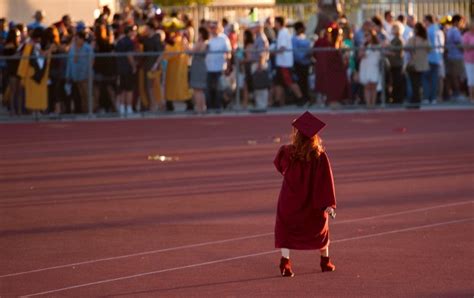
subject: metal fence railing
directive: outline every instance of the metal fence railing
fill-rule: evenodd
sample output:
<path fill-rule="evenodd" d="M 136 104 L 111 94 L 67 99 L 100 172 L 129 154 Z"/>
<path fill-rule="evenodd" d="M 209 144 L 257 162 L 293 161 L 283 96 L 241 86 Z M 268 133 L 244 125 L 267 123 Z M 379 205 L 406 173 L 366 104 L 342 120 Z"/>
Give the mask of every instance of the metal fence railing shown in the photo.
<path fill-rule="evenodd" d="M 406 1 L 393 0 L 389 1 L 376 1 L 370 2 L 368 1 L 362 2 L 360 9 L 361 19 L 365 19 L 370 18 L 375 15 L 383 16 L 384 12 L 390 10 L 396 15 L 401 14 L 410 14 L 416 16 L 418 20 L 423 20 L 424 15 L 430 14 L 436 17 L 441 17 L 447 14 L 453 15 L 457 13 L 463 15 L 468 21 L 472 16 L 474 2 L 473 4 L 471 0 L 426 0 Z"/>
<path fill-rule="evenodd" d="M 196 77 L 195 70 L 192 66 L 192 59 L 203 59 L 206 53 L 178 52 L 167 52 L 157 68 L 147 69 L 145 60 L 154 61 L 163 53 L 93 53 L 84 57 L 86 77 L 78 82 L 66 74 L 67 64 L 72 61 L 68 54 L 54 55 L 50 57 L 36 57 L 4 56 L 0 58 L 8 66 L 1 71 L 6 83 L 4 87 L 3 107 L 9 110 L 10 120 L 22 115 L 40 117 L 66 117 L 80 114 L 95 117 L 103 116 L 110 117 L 139 117 L 172 112 L 174 105 L 178 105 L 183 111 L 187 107 L 192 112 L 193 92 L 189 80 Z M 314 87 L 327 78 L 346 80 L 349 93 L 334 103 L 340 108 L 367 108 L 362 79 L 364 71 L 361 52 L 368 49 L 344 48 L 340 49 L 328 48 L 313 48 L 307 50 L 312 60 L 303 74 L 293 67 L 290 74 L 292 81 L 307 92 L 303 103 L 290 90 L 290 84 L 285 87 L 284 106 L 275 101 L 276 82 L 279 78 L 274 62 L 275 51 L 270 52 L 270 58 L 263 68 L 265 75 L 256 76 L 256 62 L 245 60 L 246 52 L 240 50 L 233 52 L 230 66 L 219 79 L 217 89 L 220 102 L 223 110 L 240 111 L 247 109 L 251 111 L 260 111 L 273 108 L 278 109 L 303 105 L 308 108 L 329 108 L 327 89 Z M 375 106 L 381 108 L 420 106 L 424 102 L 415 102 L 403 91 L 403 101 L 394 99 L 393 91 L 397 88 L 407 89 L 410 83 L 410 73 L 408 69 L 397 71 L 402 77 L 397 76 L 386 59 L 393 51 L 401 51 L 406 54 L 424 49 L 427 53 L 434 48 L 412 48 L 374 47 L 369 49 L 379 53 L 378 66 L 375 70 L 379 79 L 376 83 L 377 96 Z M 439 104 L 454 105 L 469 104 L 469 91 L 466 87 L 466 73 L 458 69 L 460 90 L 448 90 L 440 89 L 436 96 Z M 221 106 L 209 102 L 209 88 L 204 87 L 203 90 L 209 110 L 221 111 Z M 444 59 L 445 63 L 438 71 L 439 81 L 447 80 L 445 68 L 450 62 Z M 129 63 L 127 56 L 132 56 L 137 65 L 135 73 L 122 65 Z M 121 111 L 120 104 L 127 105 L 125 92 L 131 92 L 129 110 Z M 206 70 L 200 69 L 198 76 L 206 84 L 210 84 Z M 338 82 L 329 82 L 331 88 L 338 88 L 344 85 L 342 81 Z M 43 71 L 38 71 L 36 64 L 39 58 L 43 60 Z M 223 52 L 212 52 L 207 54 L 223 56 Z M 461 92 L 453 98 L 451 91 Z M 36 70 L 43 75 L 35 77 Z M 318 55 L 329 52 L 330 56 Z M 472 47 L 463 50 L 474 51 Z M 323 63 L 330 60 L 332 64 Z M 15 66 L 18 70 L 12 73 Z"/>
<path fill-rule="evenodd" d="M 375 15 L 383 16 L 385 11 L 390 10 L 395 14 L 411 14 L 417 16 L 417 20 L 422 20 L 423 16 L 427 14 L 431 14 L 435 16 L 443 16 L 447 14 L 453 14 L 457 13 L 463 15 L 469 20 L 473 15 L 474 10 L 472 0 L 388 0 L 380 1 L 361 0 L 357 1 L 346 1 L 345 8 L 345 12 L 350 22 L 360 26 L 365 19 L 369 19 Z M 220 20 L 225 17 L 231 22 L 241 22 L 241 20 L 248 19 L 250 9 L 257 9 L 258 13 L 257 16 L 261 20 L 271 16 L 284 16 L 289 20 L 306 22 L 319 11 L 316 3 L 278 4 L 279 5 L 263 4 L 259 4 L 257 0 L 256 3 L 251 5 L 200 6 L 172 6 L 162 8 L 168 12 L 175 11 L 188 14 L 194 21 L 194 26 L 197 28 L 200 19 Z"/>

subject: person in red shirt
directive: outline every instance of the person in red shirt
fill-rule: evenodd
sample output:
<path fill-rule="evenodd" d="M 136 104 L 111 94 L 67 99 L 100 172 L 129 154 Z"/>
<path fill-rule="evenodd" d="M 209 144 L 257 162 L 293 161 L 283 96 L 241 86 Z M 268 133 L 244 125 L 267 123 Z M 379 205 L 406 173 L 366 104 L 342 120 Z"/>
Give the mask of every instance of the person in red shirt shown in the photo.
<path fill-rule="evenodd" d="M 281 249 L 282 255 L 280 262 L 280 272 L 283 277 L 294 277 L 289 257 L 290 249 L 303 250 L 321 250 L 321 260 L 320 264 L 322 272 L 335 271 L 335 266 L 330 261 L 328 248 L 329 244 L 329 235 L 328 216 L 334 218 L 336 205 L 335 191 L 331 166 L 327 155 L 323 148 L 321 138 L 316 134 L 326 125 L 307 111 L 297 119 L 293 121 L 293 131 L 292 144 L 282 146 L 275 157 L 274 164 L 276 168 L 283 176 L 283 180 L 278 202 L 275 229 L 275 247 Z"/>

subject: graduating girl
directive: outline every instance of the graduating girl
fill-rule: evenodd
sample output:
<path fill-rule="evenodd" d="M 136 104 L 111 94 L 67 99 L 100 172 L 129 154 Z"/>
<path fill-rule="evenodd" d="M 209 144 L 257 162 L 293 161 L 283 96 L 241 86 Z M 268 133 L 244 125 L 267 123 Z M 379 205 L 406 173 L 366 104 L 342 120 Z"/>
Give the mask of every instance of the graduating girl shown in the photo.
<path fill-rule="evenodd" d="M 305 250 L 321 250 L 321 260 L 320 265 L 323 272 L 335 270 L 335 266 L 330 262 L 328 249 L 329 243 L 329 237 L 328 216 L 335 217 L 336 202 L 332 172 L 329 160 L 321 144 L 321 140 L 317 134 L 325 125 L 324 123 L 308 112 L 306 112 L 293 122 L 293 137 L 292 144 L 282 146 L 278 152 L 274 162 L 277 169 L 283 176 L 283 182 L 278 201 L 275 229 L 275 247 L 281 249 L 282 255 L 280 263 L 280 270 L 283 277 L 294 277 L 289 258 L 290 249 Z"/>

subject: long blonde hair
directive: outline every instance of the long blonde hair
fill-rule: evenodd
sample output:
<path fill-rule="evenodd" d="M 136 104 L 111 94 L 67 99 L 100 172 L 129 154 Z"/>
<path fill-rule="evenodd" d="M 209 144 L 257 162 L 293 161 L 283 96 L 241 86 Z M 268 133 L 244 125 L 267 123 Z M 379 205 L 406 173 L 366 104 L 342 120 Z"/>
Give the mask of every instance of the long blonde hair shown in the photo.
<path fill-rule="evenodd" d="M 291 139 L 292 139 L 292 144 L 294 148 L 291 157 L 294 160 L 306 161 L 310 161 L 314 158 L 318 158 L 324 152 L 324 148 L 322 144 L 322 140 L 317 134 L 310 138 L 302 134 L 301 132 L 294 128 Z"/>

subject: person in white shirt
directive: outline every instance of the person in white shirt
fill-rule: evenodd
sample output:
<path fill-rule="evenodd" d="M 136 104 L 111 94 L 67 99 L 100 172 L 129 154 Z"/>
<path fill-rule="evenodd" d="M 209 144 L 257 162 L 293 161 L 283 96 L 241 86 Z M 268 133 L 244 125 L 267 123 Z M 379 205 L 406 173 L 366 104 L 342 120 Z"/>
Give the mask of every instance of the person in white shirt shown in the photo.
<path fill-rule="evenodd" d="M 228 64 L 231 57 L 231 46 L 228 37 L 223 33 L 221 31 L 217 22 L 210 22 L 209 27 L 211 38 L 208 43 L 208 53 L 205 60 L 207 69 L 208 102 L 207 106 L 212 109 L 216 109 L 219 112 L 222 107 L 222 99 L 218 91 L 220 78 L 227 69 Z"/>
<path fill-rule="evenodd" d="M 280 16 L 275 18 L 275 29 L 278 31 L 276 47 L 276 65 L 277 71 L 275 79 L 275 91 L 276 103 L 280 105 L 284 105 L 284 87 L 289 87 L 296 97 L 298 102 L 305 102 L 302 97 L 302 93 L 298 85 L 292 80 L 292 69 L 294 64 L 293 57 L 292 39 L 291 35 L 286 27 L 285 18 Z"/>
<path fill-rule="evenodd" d="M 389 10 L 384 12 L 384 18 L 383 27 L 386 33 L 388 38 L 388 42 L 390 42 L 392 39 L 393 38 L 392 33 L 392 27 L 394 22 L 393 18 L 394 18 L 393 12 Z"/>
<path fill-rule="evenodd" d="M 416 18 L 417 17 L 413 15 L 409 15 L 407 18 L 406 27 L 405 25 L 404 30 L 402 36 L 404 41 L 407 42 L 413 35 L 413 29 L 417 21 Z"/>

